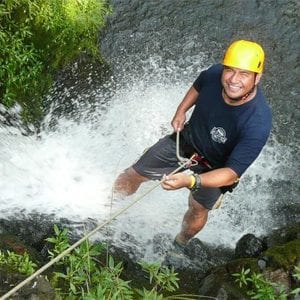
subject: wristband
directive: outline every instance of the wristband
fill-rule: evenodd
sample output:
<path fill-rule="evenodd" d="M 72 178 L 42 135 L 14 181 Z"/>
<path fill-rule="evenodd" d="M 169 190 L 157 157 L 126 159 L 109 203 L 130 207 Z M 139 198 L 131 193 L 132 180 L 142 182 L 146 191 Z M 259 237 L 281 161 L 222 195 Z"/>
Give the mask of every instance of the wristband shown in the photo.
<path fill-rule="evenodd" d="M 191 176 L 190 174 L 191 181 L 190 185 L 187 187 L 190 189 L 194 188 L 194 187 L 196 183 L 196 179 L 194 174 L 192 174 Z"/>
<path fill-rule="evenodd" d="M 193 174 L 190 176 L 193 176 L 195 181 L 196 182 L 192 185 L 194 186 L 190 185 L 191 186 L 190 189 L 192 192 L 197 190 L 201 188 L 201 180 L 199 174 Z"/>

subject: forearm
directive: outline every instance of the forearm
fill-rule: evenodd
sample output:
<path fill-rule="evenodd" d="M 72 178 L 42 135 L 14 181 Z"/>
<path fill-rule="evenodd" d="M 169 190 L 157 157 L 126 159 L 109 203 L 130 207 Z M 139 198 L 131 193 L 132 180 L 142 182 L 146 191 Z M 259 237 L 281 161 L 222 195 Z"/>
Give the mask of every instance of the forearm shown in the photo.
<path fill-rule="evenodd" d="M 218 169 L 212 170 L 205 173 L 194 175 L 200 177 L 200 185 L 204 187 L 219 187 L 232 185 L 234 183 L 239 179 L 237 174 L 233 170 L 229 168 L 222 168 Z M 161 184 L 164 189 L 169 190 L 173 190 L 178 189 L 184 187 L 192 188 L 195 183 L 195 178 L 193 181 L 193 176 L 181 172 L 176 174 L 164 177 Z"/>
<path fill-rule="evenodd" d="M 200 176 L 201 184 L 201 186 L 206 187 L 219 187 L 232 185 L 234 183 L 238 180 L 238 176 L 232 169 L 228 168 L 224 167 L 226 168 L 221 168 L 209 171 L 196 176 Z"/>
<path fill-rule="evenodd" d="M 182 101 L 179 105 L 173 118 L 171 123 L 175 131 L 182 130 L 184 126 L 184 124 L 186 120 L 186 113 L 195 103 L 199 95 L 199 94 L 196 89 L 192 86 L 188 91 Z"/>

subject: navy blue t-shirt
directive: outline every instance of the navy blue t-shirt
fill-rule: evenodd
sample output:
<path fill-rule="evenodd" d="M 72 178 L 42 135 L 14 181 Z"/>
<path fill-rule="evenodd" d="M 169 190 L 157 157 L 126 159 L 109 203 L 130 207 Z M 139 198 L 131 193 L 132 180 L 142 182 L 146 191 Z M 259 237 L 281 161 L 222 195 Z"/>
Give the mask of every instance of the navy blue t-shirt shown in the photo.
<path fill-rule="evenodd" d="M 227 104 L 222 97 L 222 90 L 221 77 L 223 66 L 218 64 L 202 72 L 192 86 L 200 93 L 190 119 L 188 128 L 190 141 L 196 150 L 208 160 L 214 168 L 227 167 L 232 168 L 240 177 L 245 171 L 258 156 L 266 142 L 269 136 L 271 128 L 271 112 L 269 107 L 260 88 L 258 88 L 256 96 L 250 101 L 238 106 L 232 106 Z"/>

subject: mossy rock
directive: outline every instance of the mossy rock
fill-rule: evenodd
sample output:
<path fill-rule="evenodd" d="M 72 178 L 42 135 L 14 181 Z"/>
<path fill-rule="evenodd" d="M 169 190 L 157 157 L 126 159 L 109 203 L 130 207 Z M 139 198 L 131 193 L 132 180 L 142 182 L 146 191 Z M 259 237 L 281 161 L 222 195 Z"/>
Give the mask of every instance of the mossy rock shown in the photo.
<path fill-rule="evenodd" d="M 210 274 L 201 281 L 199 290 L 198 291 L 199 295 L 203 295 L 211 297 L 216 297 L 213 299 L 223 299 L 240 300 L 248 298 L 245 289 L 241 289 L 235 281 L 234 277 L 230 274 L 225 266 L 220 266 L 222 267 L 218 267 Z"/>
<path fill-rule="evenodd" d="M 274 230 L 271 234 L 264 238 L 264 242 L 265 242 L 268 248 L 270 248 L 277 245 L 283 245 L 291 241 L 295 240 L 300 239 L 300 222 L 298 223 L 293 224 L 295 225 L 291 225 Z"/>
<path fill-rule="evenodd" d="M 229 273 L 232 274 L 241 272 L 242 269 L 250 269 L 254 272 L 259 272 L 260 270 L 257 263 L 257 259 L 255 258 L 240 258 L 229 262 L 226 264 L 226 268 Z"/>
<path fill-rule="evenodd" d="M 278 268 L 282 268 L 286 270 L 289 270 L 293 268 L 297 263 L 297 262 L 300 258 L 300 239 L 299 239 L 292 241 L 285 244 L 276 246 L 270 248 L 264 252 L 264 256 L 268 259 L 268 266 L 275 269 Z"/>
<path fill-rule="evenodd" d="M 13 252 L 17 254 L 22 255 L 26 253 L 28 254 L 31 260 L 39 264 L 39 263 L 43 262 L 43 260 L 40 254 L 37 250 L 30 246 L 25 244 L 24 242 L 17 237 L 12 235 L 6 234 L 0 234 L 0 249 L 4 254 L 8 251 Z"/>

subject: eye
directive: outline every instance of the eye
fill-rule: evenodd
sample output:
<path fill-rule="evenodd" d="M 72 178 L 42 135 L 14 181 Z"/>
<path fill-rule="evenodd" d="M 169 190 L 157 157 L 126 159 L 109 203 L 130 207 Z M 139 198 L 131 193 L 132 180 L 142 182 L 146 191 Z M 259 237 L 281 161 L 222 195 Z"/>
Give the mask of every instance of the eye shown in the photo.
<path fill-rule="evenodd" d="M 228 74 L 233 72 L 233 70 L 231 68 L 227 67 L 224 68 L 224 72 L 226 72 Z"/>
<path fill-rule="evenodd" d="M 241 71 L 240 76 L 244 78 L 247 78 L 251 75 L 247 72 L 242 72 Z"/>

